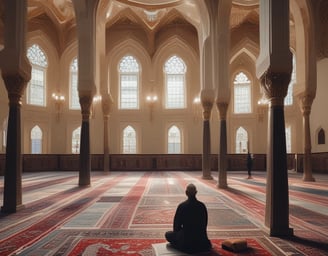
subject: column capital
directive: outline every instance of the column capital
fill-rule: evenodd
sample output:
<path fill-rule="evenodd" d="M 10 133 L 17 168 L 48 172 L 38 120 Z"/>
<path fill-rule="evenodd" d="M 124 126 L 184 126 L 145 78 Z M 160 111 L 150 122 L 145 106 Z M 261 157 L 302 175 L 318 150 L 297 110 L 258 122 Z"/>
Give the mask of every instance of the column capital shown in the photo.
<path fill-rule="evenodd" d="M 209 120 L 211 116 L 212 106 L 213 108 L 213 101 L 206 100 L 202 100 L 201 103 L 202 103 L 203 111 L 203 116 L 204 120 Z"/>
<path fill-rule="evenodd" d="M 288 89 L 288 85 L 290 81 L 290 77 L 291 77 L 290 73 L 277 73 L 268 71 L 263 74 L 263 75 L 260 79 L 264 94 L 269 101 L 270 105 L 274 105 L 276 106 L 280 105 L 283 106 L 284 104 L 284 99 L 287 94 Z"/>
<path fill-rule="evenodd" d="M 303 93 L 298 96 L 300 106 L 303 116 L 308 115 L 310 115 L 312 105 L 314 98 L 313 96 L 307 93 Z"/>
<path fill-rule="evenodd" d="M 91 108 L 93 101 L 93 93 L 90 91 L 86 92 L 86 91 L 83 92 L 79 91 L 79 101 L 81 106 L 82 120 L 84 121 L 88 121 L 90 118 L 91 112 Z"/>
<path fill-rule="evenodd" d="M 110 114 L 112 110 L 113 102 L 112 96 L 109 94 L 105 94 L 107 95 L 102 95 L 102 108 L 104 117 L 109 117 Z"/>
<path fill-rule="evenodd" d="M 203 109 L 203 116 L 204 120 L 209 120 L 211 115 L 212 108 L 214 103 L 214 90 L 212 89 L 208 89 L 204 88 L 206 89 L 202 89 L 200 97 L 201 98 L 201 102 Z"/>
<path fill-rule="evenodd" d="M 216 104 L 217 108 L 219 111 L 220 119 L 222 120 L 226 120 L 228 105 L 228 103 L 226 102 L 218 102 L 217 100 Z"/>
<path fill-rule="evenodd" d="M 19 73 L 13 74 L 6 74 L 6 73 L 2 75 L 8 94 L 9 102 L 10 106 L 12 104 L 17 105 L 21 105 L 21 98 L 26 88 L 28 81 L 25 76 L 20 75 Z"/>

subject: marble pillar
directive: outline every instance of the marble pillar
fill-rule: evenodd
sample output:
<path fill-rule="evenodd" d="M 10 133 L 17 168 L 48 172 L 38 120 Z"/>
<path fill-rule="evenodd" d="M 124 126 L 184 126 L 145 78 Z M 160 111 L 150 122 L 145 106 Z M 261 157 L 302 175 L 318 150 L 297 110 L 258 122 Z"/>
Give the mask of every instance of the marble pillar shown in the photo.
<path fill-rule="evenodd" d="M 91 184 L 90 171 L 91 173 L 91 166 L 90 143 L 90 125 L 91 107 L 93 100 L 93 94 L 87 93 L 81 94 L 83 93 L 79 92 L 79 98 L 81 107 L 82 119 L 81 135 L 80 142 L 80 160 L 79 183 L 80 186 L 87 186 Z"/>
<path fill-rule="evenodd" d="M 203 144 L 202 165 L 202 178 L 208 180 L 213 179 L 212 175 L 211 174 L 211 140 L 210 127 L 210 123 L 211 111 L 213 106 L 214 100 L 213 95 L 215 94 L 211 91 L 210 90 L 209 95 L 205 95 L 207 91 L 203 90 L 201 94 L 201 101 L 203 109 Z"/>
<path fill-rule="evenodd" d="M 217 100 L 216 104 L 219 112 L 220 126 L 220 138 L 219 147 L 218 168 L 218 182 L 217 186 L 220 188 L 226 188 L 228 187 L 227 182 L 227 169 L 226 171 L 227 163 L 226 165 L 227 159 L 227 131 L 226 120 L 228 105 L 228 103 L 224 102 L 218 102 Z"/>
<path fill-rule="evenodd" d="M 90 121 L 91 107 L 93 102 L 93 98 L 97 90 L 96 81 L 96 23 L 96 17 L 99 0 L 90 1 L 72 0 L 76 17 L 78 44 L 78 90 L 82 116 L 80 152 L 80 162 L 79 185 L 82 186 L 87 186 L 91 184 L 90 178 L 91 168 L 90 141 Z"/>
<path fill-rule="evenodd" d="M 22 197 L 22 172 L 21 139 L 21 98 L 31 77 L 31 66 L 26 55 L 26 27 L 27 5 L 26 0 L 4 0 L 4 48 L 0 53 L 0 66 L 2 75 L 8 95 L 9 103 L 9 114 L 7 132 L 7 141 L 4 180 L 3 203 L 1 211 L 5 213 L 13 213 L 23 206 Z"/>
<path fill-rule="evenodd" d="M 261 84 L 269 101 L 268 126 L 268 133 L 267 166 L 266 202 L 265 219 L 265 224 L 269 229 L 270 236 L 285 236 L 292 235 L 293 231 L 289 226 L 289 207 L 288 184 L 287 161 L 284 112 L 284 98 L 287 94 L 287 90 L 290 79 L 290 73 L 266 73 L 261 80 Z"/>
<path fill-rule="evenodd" d="M 23 77 L 18 74 L 13 75 L 3 75 L 3 79 L 7 88 L 9 101 L 9 115 L 7 131 L 7 140 L 6 155 L 5 168 L 4 191 L 4 198 L 2 212 L 9 213 L 13 213 L 22 207 L 22 183 L 21 179 L 22 173 L 21 139 L 21 98 L 25 89 L 27 84 L 26 77 Z"/>
<path fill-rule="evenodd" d="M 305 94 L 300 97 L 302 113 L 303 115 L 303 119 L 304 141 L 304 149 L 303 170 L 303 181 L 315 181 L 315 180 L 312 174 L 312 166 L 311 141 L 310 122 L 310 118 L 311 108 L 313 100 L 313 97 Z"/>
<path fill-rule="evenodd" d="M 113 101 L 110 95 L 103 95 L 102 98 L 103 122 L 104 120 L 104 146 L 103 144 L 104 150 L 104 172 L 105 172 L 109 173 L 110 169 L 109 144 L 109 128 L 108 124 L 110 115 L 111 107 Z"/>
<path fill-rule="evenodd" d="M 287 161 L 284 110 L 284 99 L 287 93 L 292 70 L 292 54 L 289 47 L 289 23 L 290 16 L 288 0 L 260 0 L 260 54 L 257 60 L 256 67 L 257 76 L 260 80 L 263 91 L 269 103 L 268 124 L 267 155 L 266 201 L 265 212 L 265 225 L 268 229 L 270 236 L 288 236 L 293 234 L 293 230 L 289 226 L 289 205 L 288 184 Z"/>

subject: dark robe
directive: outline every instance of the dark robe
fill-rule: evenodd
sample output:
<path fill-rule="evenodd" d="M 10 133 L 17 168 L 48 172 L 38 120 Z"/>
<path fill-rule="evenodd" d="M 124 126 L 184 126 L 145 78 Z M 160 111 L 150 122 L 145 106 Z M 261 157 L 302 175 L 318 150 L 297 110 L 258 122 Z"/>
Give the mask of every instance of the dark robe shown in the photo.
<path fill-rule="evenodd" d="M 168 231 L 166 234 L 166 238 L 171 244 L 171 245 L 179 250 L 189 253 L 194 253 L 208 251 L 212 248 L 211 243 L 207 236 L 208 213 L 205 205 L 194 197 L 192 197 L 178 205 L 174 218 L 173 231 Z"/>

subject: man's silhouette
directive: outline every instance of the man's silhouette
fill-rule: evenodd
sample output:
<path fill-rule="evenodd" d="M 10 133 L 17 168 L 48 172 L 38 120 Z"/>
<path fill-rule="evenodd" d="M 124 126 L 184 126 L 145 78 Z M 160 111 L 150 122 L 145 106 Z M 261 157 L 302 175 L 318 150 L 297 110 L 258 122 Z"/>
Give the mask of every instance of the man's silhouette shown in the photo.
<path fill-rule="evenodd" d="M 188 199 L 178 205 L 174 218 L 173 231 L 166 232 L 165 236 L 168 242 L 175 248 L 184 252 L 191 253 L 195 253 L 207 251 L 211 250 L 212 246 L 210 241 L 207 236 L 208 213 L 205 204 L 197 200 L 196 196 L 197 190 L 194 184 L 189 184 L 186 188 L 186 194 Z"/>

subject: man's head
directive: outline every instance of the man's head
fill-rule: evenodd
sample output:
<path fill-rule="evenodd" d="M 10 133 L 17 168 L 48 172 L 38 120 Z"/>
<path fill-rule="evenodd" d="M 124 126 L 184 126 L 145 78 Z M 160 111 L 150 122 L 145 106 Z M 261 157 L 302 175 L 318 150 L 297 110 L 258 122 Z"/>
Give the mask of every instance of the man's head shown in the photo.
<path fill-rule="evenodd" d="M 191 183 L 187 185 L 186 190 L 186 195 L 189 197 L 195 197 L 195 196 L 197 192 L 196 186 L 193 184 Z"/>

